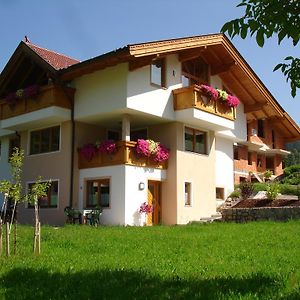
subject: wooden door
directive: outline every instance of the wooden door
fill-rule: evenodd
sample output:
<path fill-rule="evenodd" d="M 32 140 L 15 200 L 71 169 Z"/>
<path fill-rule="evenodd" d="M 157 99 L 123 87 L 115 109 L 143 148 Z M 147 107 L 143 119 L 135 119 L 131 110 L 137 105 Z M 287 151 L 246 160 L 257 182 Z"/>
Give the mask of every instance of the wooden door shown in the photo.
<path fill-rule="evenodd" d="M 148 214 L 147 220 L 147 224 L 150 225 L 156 225 L 161 223 L 161 182 L 157 181 L 148 181 L 148 204 L 150 204 L 153 206 L 153 210 L 152 214 Z"/>

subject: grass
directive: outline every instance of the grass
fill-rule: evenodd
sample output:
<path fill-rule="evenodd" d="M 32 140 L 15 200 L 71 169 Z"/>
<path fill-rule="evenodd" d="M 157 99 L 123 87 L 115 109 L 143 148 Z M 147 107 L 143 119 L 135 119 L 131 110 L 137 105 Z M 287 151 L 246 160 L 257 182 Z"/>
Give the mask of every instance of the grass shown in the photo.
<path fill-rule="evenodd" d="M 33 228 L 26 226 L 19 226 L 18 254 L 9 258 L 0 257 L 0 299 L 210 299 L 300 299 L 300 246 L 300 221 L 291 221 L 286 223 L 263 222 L 246 224 L 218 223 L 203 225 L 174 226 L 170 227 L 159 226 L 139 228 L 135 227 L 110 227 L 68 226 L 56 229 L 51 227 L 42 227 L 42 253 L 38 258 L 32 254 Z"/>

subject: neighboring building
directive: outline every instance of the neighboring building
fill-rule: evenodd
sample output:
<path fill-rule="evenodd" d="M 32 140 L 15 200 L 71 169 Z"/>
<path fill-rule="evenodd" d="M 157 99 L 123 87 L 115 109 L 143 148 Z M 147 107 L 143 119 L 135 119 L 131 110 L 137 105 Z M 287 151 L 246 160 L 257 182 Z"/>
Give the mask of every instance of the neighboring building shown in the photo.
<path fill-rule="evenodd" d="M 267 169 L 272 169 L 276 175 L 282 173 L 282 157 L 288 153 L 283 149 L 286 142 L 299 139 L 300 129 L 277 102 L 227 38 L 221 34 L 216 34 L 131 45 L 85 61 L 79 62 L 63 55 L 44 49 L 27 42 L 21 42 L 2 72 L 0 78 L 0 130 L 1 147 L 0 179 L 8 176 L 8 156 L 14 145 L 20 145 L 25 151 L 23 182 L 26 190 L 39 174 L 45 179 L 52 179 L 52 185 L 47 197 L 40 202 L 42 223 L 61 224 L 65 221 L 64 208 L 68 206 L 81 209 L 101 204 L 104 209 L 100 220 L 105 224 L 125 224 L 132 225 L 140 223 L 139 207 L 144 202 L 153 203 L 154 209 L 150 223 L 182 224 L 215 214 L 217 199 L 224 199 L 234 190 L 234 183 L 240 182 L 250 172 L 262 172 Z M 154 162 L 135 153 L 136 141 L 142 138 L 158 141 L 171 150 L 168 162 Z M 117 140 L 117 152 L 112 154 L 96 154 L 88 161 L 76 150 L 85 144 L 107 139 Z M 241 102 L 237 108 L 230 107 L 219 100 L 209 102 L 201 89 L 200 83 L 207 83 L 237 96 Z M 25 205 L 19 209 L 20 222 L 31 222 L 33 218 L 33 209 Z M 15 100 L 15 92 L 27 86 L 26 93 Z M 37 84 L 40 88 L 37 95 L 31 96 L 36 92 L 32 86 Z"/>

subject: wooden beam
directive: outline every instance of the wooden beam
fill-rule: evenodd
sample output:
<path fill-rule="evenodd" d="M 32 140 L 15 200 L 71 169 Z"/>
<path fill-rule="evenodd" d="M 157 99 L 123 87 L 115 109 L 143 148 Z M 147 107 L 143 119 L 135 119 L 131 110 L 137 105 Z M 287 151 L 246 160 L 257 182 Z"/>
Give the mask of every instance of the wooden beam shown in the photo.
<path fill-rule="evenodd" d="M 156 58 L 157 57 L 156 55 L 152 55 L 152 56 L 140 58 L 132 60 L 129 63 L 129 71 L 133 71 L 137 69 L 151 64 L 152 60 Z"/>
<path fill-rule="evenodd" d="M 205 51 L 206 49 L 206 47 L 200 47 L 202 48 L 198 48 L 195 50 L 196 49 L 180 52 L 178 58 L 180 62 L 182 62 L 190 60 L 195 59 L 201 56 L 201 53 Z"/>
<path fill-rule="evenodd" d="M 224 73 L 230 71 L 231 68 L 236 65 L 236 62 L 231 62 L 231 63 L 219 65 L 214 65 L 216 66 L 212 65 L 211 68 L 211 76 L 217 75 L 221 73 Z"/>
<path fill-rule="evenodd" d="M 244 109 L 244 113 L 251 113 L 257 111 L 262 110 L 264 106 L 268 105 L 268 103 L 266 102 L 261 102 L 259 103 L 258 103 L 250 105 L 245 105 Z"/>

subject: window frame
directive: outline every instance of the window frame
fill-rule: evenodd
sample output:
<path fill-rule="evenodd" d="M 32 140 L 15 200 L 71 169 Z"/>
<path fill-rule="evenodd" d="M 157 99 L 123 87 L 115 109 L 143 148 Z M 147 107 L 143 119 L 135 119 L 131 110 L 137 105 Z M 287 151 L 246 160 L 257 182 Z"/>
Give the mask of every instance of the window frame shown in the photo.
<path fill-rule="evenodd" d="M 186 152 L 193 153 L 201 155 L 208 155 L 208 132 L 204 130 L 194 128 L 186 126 L 184 128 L 183 141 L 184 139 L 184 151 Z M 195 151 L 195 147 L 196 143 L 195 142 L 196 134 L 194 133 L 199 132 L 204 134 L 204 146 L 205 152 L 203 153 Z M 186 133 L 186 129 L 194 131 L 193 132 L 193 150 L 187 150 L 186 147 L 186 139 L 185 137 Z"/>
<path fill-rule="evenodd" d="M 48 206 L 41 206 L 40 203 L 40 199 L 38 199 L 38 207 L 41 209 L 59 209 L 60 190 L 60 184 L 59 179 L 51 179 L 51 185 L 47 192 L 47 198 Z M 57 202 L 56 206 L 53 206 L 49 205 L 51 202 L 51 193 L 52 183 L 55 183 L 53 182 L 57 183 Z M 32 185 L 36 182 L 32 181 L 30 181 L 26 183 L 27 187 L 27 192 L 31 191 L 30 190 L 30 185 Z M 27 208 L 31 209 L 34 208 L 34 205 L 30 203 L 27 203 Z M 47 181 L 45 180 L 43 181 L 40 182 L 43 183 Z"/>
<path fill-rule="evenodd" d="M 60 125 L 55 125 L 53 126 L 40 128 L 29 131 L 28 140 L 28 154 L 29 156 L 42 155 L 46 154 L 59 152 L 61 148 L 61 125 L 59 124 Z M 59 128 L 59 132 L 58 149 L 56 150 L 52 150 L 51 152 L 52 141 L 49 142 L 49 151 L 34 153 L 32 153 L 31 145 L 32 139 L 32 133 L 40 132 L 40 142 L 39 147 L 41 150 L 41 132 L 50 129 L 54 130 L 53 129 L 55 128 Z M 52 139 L 53 137 L 53 131 L 51 131 L 52 133 Z M 50 138 L 51 140 L 51 137 Z"/>
<path fill-rule="evenodd" d="M 89 178 L 85 180 L 85 199 L 84 204 L 85 202 L 85 208 L 90 209 L 97 207 L 101 207 L 103 209 L 110 209 L 111 207 L 111 178 L 109 177 L 104 177 L 102 178 Z M 99 183 L 102 183 L 100 182 L 104 182 L 108 183 L 109 189 L 109 205 L 107 206 L 102 206 L 101 203 L 101 199 L 100 197 L 101 193 L 99 193 Z M 91 205 L 88 203 L 89 197 L 89 185 L 87 185 L 91 182 L 97 182 L 98 184 L 98 195 L 97 204 L 95 205 Z"/>
<path fill-rule="evenodd" d="M 164 57 L 162 58 L 158 58 L 151 61 L 150 68 L 150 84 L 157 87 L 166 88 L 166 58 Z M 158 83 L 154 82 L 153 77 L 154 72 L 153 71 L 153 66 L 156 64 L 154 63 L 159 61 L 161 61 L 160 81 L 160 83 Z"/>

